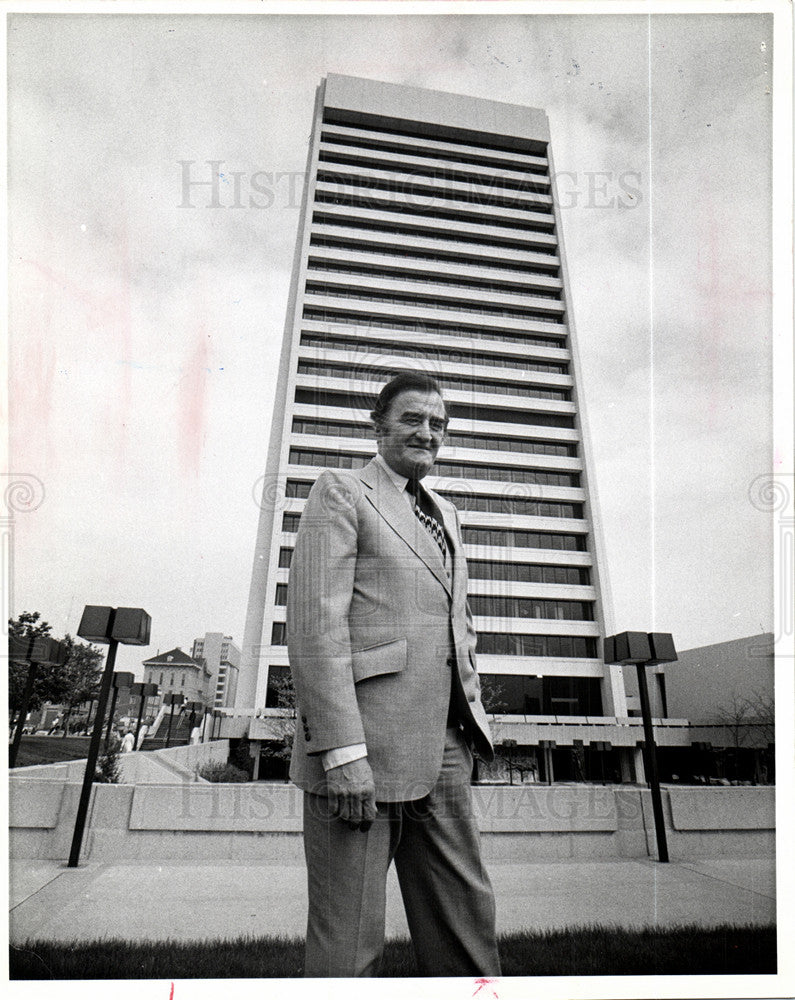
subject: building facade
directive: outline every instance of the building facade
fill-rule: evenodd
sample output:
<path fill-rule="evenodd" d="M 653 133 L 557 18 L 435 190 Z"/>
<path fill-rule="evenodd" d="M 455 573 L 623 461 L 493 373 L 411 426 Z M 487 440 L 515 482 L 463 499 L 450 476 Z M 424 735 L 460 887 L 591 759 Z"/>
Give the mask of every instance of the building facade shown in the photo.
<path fill-rule="evenodd" d="M 236 694 L 241 652 L 231 637 L 219 632 L 208 632 L 202 637 L 194 640 L 191 657 L 201 663 L 208 676 L 205 699 L 208 708 L 221 708 L 234 704 Z"/>
<path fill-rule="evenodd" d="M 420 369 L 441 382 L 450 416 L 448 438 L 426 483 L 458 506 L 469 565 L 471 606 L 479 636 L 478 659 L 487 707 L 503 727 L 538 722 L 547 748 L 559 742 L 547 727 L 563 717 L 572 724 L 628 717 L 622 670 L 601 662 L 600 636 L 604 635 L 604 571 L 584 417 L 578 398 L 580 374 L 546 115 L 541 110 L 330 74 L 318 88 L 263 493 L 234 721 L 226 727 L 230 735 L 244 732 L 243 718 L 277 709 L 279 683 L 289 671 L 285 641 L 285 608 L 291 552 L 304 500 L 322 468 L 361 468 L 376 451 L 368 414 L 380 387 L 399 370 Z M 522 746 L 539 733 L 515 730 Z"/>
<path fill-rule="evenodd" d="M 163 703 L 165 694 L 181 694 L 186 702 L 199 702 L 206 703 L 206 695 L 209 679 L 209 675 L 199 660 L 186 653 L 180 648 L 176 648 L 143 661 L 144 673 L 144 683 L 157 685 L 158 694 L 149 700 L 151 706 L 155 706 L 155 714 Z"/>

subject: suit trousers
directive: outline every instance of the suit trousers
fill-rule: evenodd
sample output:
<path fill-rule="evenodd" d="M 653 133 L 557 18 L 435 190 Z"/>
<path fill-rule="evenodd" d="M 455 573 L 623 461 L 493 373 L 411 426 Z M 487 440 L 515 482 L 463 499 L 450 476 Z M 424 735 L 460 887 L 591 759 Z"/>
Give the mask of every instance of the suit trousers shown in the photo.
<path fill-rule="evenodd" d="M 308 876 L 309 906 L 304 975 L 308 977 L 378 976 L 384 946 L 387 870 L 394 859 L 420 976 L 499 976 L 500 970 L 495 928 L 495 902 L 489 878 L 481 863 L 479 831 L 472 811 L 471 777 L 472 756 L 460 730 L 448 728 L 441 771 L 435 787 L 424 798 L 403 802 L 378 803 L 378 816 L 368 832 L 353 830 L 330 813 L 327 797 L 306 793 L 304 797 L 304 837 Z"/>

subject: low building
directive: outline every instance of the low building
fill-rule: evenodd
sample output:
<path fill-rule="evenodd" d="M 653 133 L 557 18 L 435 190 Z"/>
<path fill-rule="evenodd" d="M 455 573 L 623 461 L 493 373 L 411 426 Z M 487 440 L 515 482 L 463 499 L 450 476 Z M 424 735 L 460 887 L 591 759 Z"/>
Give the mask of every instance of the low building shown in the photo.
<path fill-rule="evenodd" d="M 158 707 L 163 703 L 165 694 L 182 694 L 187 702 L 201 702 L 205 704 L 210 673 L 201 662 L 184 652 L 179 646 L 169 651 L 143 661 L 144 671 L 144 683 L 157 685 L 158 689 L 157 701 Z"/>

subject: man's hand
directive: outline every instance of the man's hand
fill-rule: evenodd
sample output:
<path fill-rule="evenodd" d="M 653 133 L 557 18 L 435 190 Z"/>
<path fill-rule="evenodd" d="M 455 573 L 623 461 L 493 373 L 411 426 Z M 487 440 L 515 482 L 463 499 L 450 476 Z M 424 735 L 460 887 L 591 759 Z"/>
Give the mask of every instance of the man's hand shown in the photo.
<path fill-rule="evenodd" d="M 371 768 L 366 757 L 329 769 L 326 773 L 328 796 L 332 812 L 352 829 L 364 832 L 370 829 L 377 814 L 375 799 L 375 788 Z"/>

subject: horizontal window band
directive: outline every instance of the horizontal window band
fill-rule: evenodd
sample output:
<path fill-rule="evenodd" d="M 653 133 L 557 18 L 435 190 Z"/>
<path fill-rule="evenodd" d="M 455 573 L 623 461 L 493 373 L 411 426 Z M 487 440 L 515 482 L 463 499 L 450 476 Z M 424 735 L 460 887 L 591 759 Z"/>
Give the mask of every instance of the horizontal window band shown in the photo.
<path fill-rule="evenodd" d="M 545 549 L 560 551 L 587 551 L 585 535 L 538 531 L 515 528 L 486 528 L 462 526 L 462 537 L 464 542 L 471 545 Z"/>
<path fill-rule="evenodd" d="M 370 231 L 395 235 L 408 235 L 438 240 L 446 240 L 456 244 L 470 244 L 497 249 L 530 250 L 535 253 L 542 254 L 557 258 L 558 250 L 556 245 L 551 246 L 549 238 L 542 238 L 547 234 L 537 233 L 537 239 L 530 230 L 522 237 L 472 232 L 446 230 L 441 227 L 423 225 L 418 222 L 403 222 L 393 219 L 376 221 L 348 215 L 338 215 L 320 210 L 315 210 L 312 216 L 312 225 L 338 226 L 365 231 Z"/>
<path fill-rule="evenodd" d="M 464 447 L 527 454 L 541 454 L 568 457 L 577 457 L 577 447 L 575 443 L 559 442 L 528 438 L 495 437 L 494 435 L 479 435 L 449 431 L 445 435 L 445 445 L 452 447 Z M 356 422 L 332 420 L 295 416 L 292 421 L 292 433 L 339 437 L 372 439 L 375 435 L 372 426 L 369 422 Z"/>
<path fill-rule="evenodd" d="M 553 600 L 528 597 L 480 595 L 469 595 L 469 603 L 473 615 L 484 617 L 526 618 L 542 620 L 594 621 L 593 602 L 570 600 Z"/>
<path fill-rule="evenodd" d="M 480 420 L 498 423 L 502 422 L 520 425 L 553 427 L 567 429 L 575 429 L 575 417 L 565 414 L 540 412 L 525 408 L 514 409 L 476 404 L 453 402 L 448 401 L 446 405 L 448 416 L 470 421 Z M 362 409 L 369 414 L 375 404 L 377 393 L 350 393 L 335 389 L 299 387 L 295 390 L 294 400 L 298 403 L 320 407 L 340 407 L 350 410 Z"/>
<path fill-rule="evenodd" d="M 513 483 L 524 483 L 542 485 L 555 485 L 577 488 L 579 484 L 579 473 L 558 472 L 523 468 L 477 465 L 473 463 L 459 463 L 448 461 L 437 461 L 434 467 L 434 475 L 456 478 L 477 478 L 491 480 L 495 479 Z M 295 465 L 305 465 L 322 468 L 336 468 L 355 469 L 362 468 L 370 462 L 373 456 L 356 452 L 338 452 L 292 447 L 289 452 L 289 463 Z"/>
<path fill-rule="evenodd" d="M 327 307 L 305 306 L 302 312 L 302 319 L 322 323 L 338 323 L 360 329 L 370 327 L 398 330 L 406 330 L 430 337 L 437 333 L 469 339 L 484 339 L 507 343 L 516 343 L 529 346 L 541 346 L 556 349 L 567 349 L 565 336 L 549 336 L 521 331 L 507 331 L 503 329 L 442 320 L 394 316 Z"/>
<path fill-rule="evenodd" d="M 499 136 L 471 129 L 457 128 L 436 123 L 414 122 L 410 124 L 401 119 L 387 119 L 383 116 L 369 113 L 327 107 L 323 113 L 322 124 L 328 126 L 341 126 L 350 130 L 362 129 L 380 135 L 413 138 L 436 143 L 470 147 L 492 151 L 537 158 L 546 156 L 547 144 L 545 140 L 533 140 L 516 137 Z"/>
<path fill-rule="evenodd" d="M 446 498 L 462 512 L 486 513 L 498 513 L 549 518 L 557 517 L 569 520 L 582 520 L 584 516 L 583 504 L 561 501 L 537 499 L 513 495 L 463 493 L 444 489 L 436 489 L 437 493 Z M 298 480 L 288 479 L 285 486 L 285 498 L 307 499 L 314 480 Z"/>
<path fill-rule="evenodd" d="M 453 492 L 448 490 L 436 490 L 436 492 L 445 497 L 462 512 L 487 513 L 503 513 L 523 516 L 554 517 L 576 520 L 584 518 L 583 504 L 549 500 L 540 500 L 508 495 L 488 495 Z"/>
<path fill-rule="evenodd" d="M 530 198 L 522 198 L 485 189 L 482 185 L 472 186 L 471 191 L 463 191 L 455 188 L 435 186 L 424 177 L 407 172 L 405 180 L 401 180 L 351 173 L 319 165 L 316 176 L 319 182 L 353 188 L 388 192 L 392 194 L 406 194 L 423 198 L 437 198 L 443 201 L 453 201 L 472 204 L 481 207 L 496 207 L 552 215 L 552 209 L 548 195 L 542 191 L 525 192 Z M 541 196 L 535 200 L 531 199 L 533 194 Z"/>
<path fill-rule="evenodd" d="M 510 168 L 501 168 L 497 163 L 492 162 L 487 165 L 471 163 L 464 161 L 454 162 L 441 157 L 435 157 L 432 150 L 419 154 L 403 147 L 398 150 L 383 150 L 395 159 L 385 159 L 369 147 L 357 147 L 351 144 L 339 143 L 332 139 L 327 141 L 322 139 L 318 162 L 344 166 L 357 166 L 378 171 L 402 172 L 415 176 L 456 183 L 471 184 L 500 190 L 547 194 L 550 188 L 549 176 L 544 168 L 538 168 L 522 177 L 500 175 L 496 173 L 474 173 L 472 169 L 497 171 L 505 169 L 506 174 L 514 174 Z M 429 159 L 438 159 L 452 165 L 444 166 L 423 162 Z M 336 147 L 348 145 L 344 153 Z"/>
<path fill-rule="evenodd" d="M 338 300 L 353 300 L 452 312 L 473 313 L 486 316 L 560 324 L 564 323 L 562 303 L 559 309 L 547 308 L 536 303 L 525 307 L 482 301 L 476 303 L 471 300 L 414 292 L 403 292 L 390 290 L 380 291 L 373 288 L 362 290 L 328 281 L 322 282 L 310 278 L 305 284 L 305 295 L 317 295 Z"/>
<path fill-rule="evenodd" d="M 314 205 L 328 204 L 382 212 L 397 213 L 403 216 L 413 216 L 460 222 L 470 225 L 477 225 L 538 233 L 553 234 L 555 229 L 554 217 L 550 217 L 549 221 L 508 218 L 482 212 L 470 212 L 463 209 L 448 209 L 437 204 L 432 206 L 417 204 L 404 200 L 392 200 L 372 196 L 366 197 L 348 193 L 336 193 L 321 191 L 315 191 Z"/>
<path fill-rule="evenodd" d="M 591 581 L 589 568 L 576 566 L 493 561 L 478 559 L 469 559 L 467 564 L 470 579 L 522 583 L 576 586 L 589 586 Z"/>
<path fill-rule="evenodd" d="M 559 266 L 554 261 L 547 264 L 543 261 L 523 262 L 519 260 L 502 260 L 486 254 L 479 256 L 472 250 L 466 252 L 460 247 L 451 250 L 418 248 L 343 237 L 330 236 L 313 233 L 310 238 L 310 246 L 347 250 L 363 253 L 378 254 L 391 257 L 406 258 L 452 263 L 461 266 L 483 267 L 514 271 L 520 274 L 536 274 L 559 278 Z"/>
<path fill-rule="evenodd" d="M 472 147 L 455 150 L 432 145 L 425 140 L 415 141 L 392 141 L 360 134 L 344 134 L 339 130 L 324 129 L 320 135 L 321 148 L 325 153 L 336 148 L 344 151 L 342 155 L 361 154 L 369 156 L 380 153 L 406 157 L 415 157 L 421 161 L 432 160 L 451 165 L 451 169 L 465 171 L 473 167 L 488 170 L 501 171 L 515 176 L 519 183 L 526 178 L 548 187 L 550 183 L 548 161 L 537 157 L 525 160 L 507 157 L 496 151 L 490 154 L 475 152 Z"/>
<path fill-rule="evenodd" d="M 520 674 L 480 673 L 482 701 L 487 712 L 497 714 L 597 717 L 603 714 L 600 678 L 558 675 L 548 676 L 531 676 Z M 569 752 L 552 750 L 552 753 Z"/>
<path fill-rule="evenodd" d="M 590 586 L 590 568 L 559 565 L 507 562 L 470 559 L 468 563 L 469 579 L 519 583 L 572 586 Z M 279 568 L 289 568 L 294 549 L 282 546 L 279 551 L 278 564 Z"/>
<path fill-rule="evenodd" d="M 492 655 L 554 657 L 593 658 L 597 657 L 597 643 L 593 637 L 493 633 L 478 631 L 477 651 L 479 654 Z"/>
<path fill-rule="evenodd" d="M 520 529 L 491 529 L 469 528 L 465 526 L 462 530 L 463 541 L 468 544 L 545 549 L 560 551 L 586 551 L 585 536 L 561 533 L 529 531 Z M 287 532 L 296 531 L 301 517 L 300 513 L 286 512 L 283 516 L 282 529 Z"/>
<path fill-rule="evenodd" d="M 392 343 L 380 340 L 370 340 L 360 337 L 345 337 L 307 332 L 302 332 L 300 340 L 301 345 L 323 349 L 335 349 L 359 353 L 365 357 L 370 356 L 375 352 L 385 355 L 417 357 L 448 363 L 507 368 L 516 371 L 532 371 L 568 375 L 568 363 L 539 360 L 528 360 L 526 355 L 516 356 L 475 352 L 418 344 Z"/>
<path fill-rule="evenodd" d="M 331 261 L 325 258 L 309 256 L 308 269 L 312 273 L 353 275 L 370 279 L 382 279 L 390 281 L 411 282 L 418 284 L 427 284 L 444 289 L 471 289 L 492 294 L 528 298 L 547 298 L 558 301 L 562 300 L 562 289 L 558 288 L 551 289 L 531 285 L 507 285 L 494 280 L 470 278 L 462 276 L 408 269 L 400 269 L 394 266 L 354 264 L 349 262 Z"/>
<path fill-rule="evenodd" d="M 460 375 L 444 375 L 433 373 L 433 377 L 442 388 L 461 391 L 476 390 L 491 394 L 552 400 L 562 402 L 570 402 L 572 393 L 567 389 L 551 388 L 530 383 L 510 383 Z M 355 366 L 331 362 L 318 362 L 299 359 L 296 373 L 319 376 L 366 381 L 377 381 L 390 378 L 399 371 L 393 368 L 363 363 Z"/>

